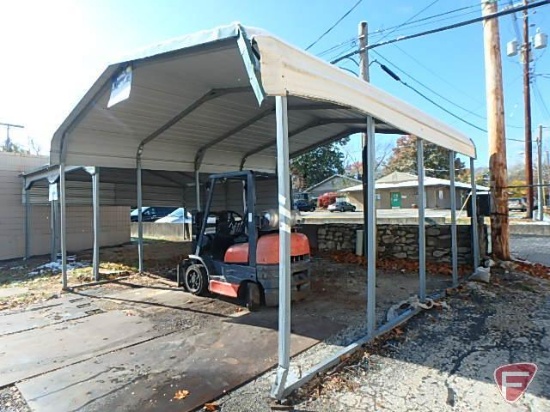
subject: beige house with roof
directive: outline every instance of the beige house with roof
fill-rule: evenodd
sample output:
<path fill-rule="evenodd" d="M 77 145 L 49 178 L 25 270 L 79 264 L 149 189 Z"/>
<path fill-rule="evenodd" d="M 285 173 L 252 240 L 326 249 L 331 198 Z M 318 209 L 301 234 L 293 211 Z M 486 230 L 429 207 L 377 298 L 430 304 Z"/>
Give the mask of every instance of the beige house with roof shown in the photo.
<path fill-rule="evenodd" d="M 418 177 L 412 174 L 400 172 L 394 172 L 381 178 L 376 181 L 376 207 L 379 209 L 400 209 L 415 208 L 418 204 Z M 450 209 L 450 181 L 446 179 L 442 179 L 430 177 L 425 177 L 424 181 L 426 196 L 426 208 L 435 209 Z M 363 197 L 362 184 L 340 190 L 355 207 L 359 210 L 363 210 Z M 457 208 L 460 209 L 466 200 L 471 189 L 470 184 L 459 182 L 455 182 L 455 186 L 457 203 Z M 489 188 L 477 186 L 477 190 L 489 190 Z"/>

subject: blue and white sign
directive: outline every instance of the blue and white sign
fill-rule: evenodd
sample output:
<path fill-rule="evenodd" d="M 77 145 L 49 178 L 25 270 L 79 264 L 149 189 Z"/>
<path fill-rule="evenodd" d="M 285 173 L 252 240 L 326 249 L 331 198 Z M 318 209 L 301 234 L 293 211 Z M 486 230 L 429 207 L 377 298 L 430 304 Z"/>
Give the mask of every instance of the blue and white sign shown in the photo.
<path fill-rule="evenodd" d="M 120 102 L 125 100 L 129 97 L 131 88 L 132 78 L 132 70 L 131 66 L 128 66 L 120 72 L 119 72 L 117 76 L 113 78 L 112 83 L 110 98 L 108 103 L 107 108 L 110 108 Z"/>

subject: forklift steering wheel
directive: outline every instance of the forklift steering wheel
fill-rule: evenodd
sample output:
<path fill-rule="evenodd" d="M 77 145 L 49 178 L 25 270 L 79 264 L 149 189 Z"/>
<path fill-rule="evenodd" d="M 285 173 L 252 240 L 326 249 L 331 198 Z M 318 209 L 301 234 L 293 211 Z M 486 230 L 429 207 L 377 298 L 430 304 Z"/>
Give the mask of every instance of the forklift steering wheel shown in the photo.
<path fill-rule="evenodd" d="M 222 225 L 226 226 L 229 235 L 236 235 L 241 233 L 244 229 L 243 218 L 240 214 L 234 211 L 230 210 L 226 210 L 220 213 L 220 220 L 223 219 Z"/>

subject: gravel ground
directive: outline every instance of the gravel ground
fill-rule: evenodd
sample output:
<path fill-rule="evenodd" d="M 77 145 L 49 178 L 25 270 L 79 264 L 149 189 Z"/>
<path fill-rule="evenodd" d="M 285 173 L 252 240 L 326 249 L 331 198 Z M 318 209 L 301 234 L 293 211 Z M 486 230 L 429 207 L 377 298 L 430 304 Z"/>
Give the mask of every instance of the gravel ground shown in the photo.
<path fill-rule="evenodd" d="M 30 409 L 27 405 L 16 386 L 11 386 L 0 389 L 0 412 L 30 412 Z"/>
<path fill-rule="evenodd" d="M 316 381 L 294 396 L 296 411 L 362 411 L 366 410 L 403 411 L 550 411 L 550 327 L 550 282 L 515 273 L 502 275 L 489 286 L 470 282 L 445 299 L 449 309 L 427 311 L 412 319 L 406 326 L 390 336 L 388 341 L 360 353 L 354 362 L 348 363 L 338 371 Z M 526 395 L 514 405 L 507 404 L 501 397 L 493 380 L 494 369 L 503 364 L 520 361 L 538 363 L 539 370 Z M 270 411 L 268 395 L 275 375 L 271 371 L 219 400 L 222 411 Z M 321 344 L 297 357 L 293 362 L 298 364 L 309 358 L 319 357 L 324 351 Z"/>
<path fill-rule="evenodd" d="M 549 395 L 550 379 L 548 370 L 550 355 L 550 305 L 546 296 L 550 291 L 550 283 L 518 274 L 504 274 L 488 286 L 468 282 L 467 287 L 447 298 L 450 309 L 425 312 L 410 321 L 406 327 L 390 335 L 387 342 L 369 348 L 335 372 L 294 395 L 295 409 L 304 411 L 405 410 L 507 410 L 492 381 L 492 372 L 496 366 L 515 360 L 539 362 L 539 372 L 529 394 L 517 404 L 518 410 L 550 410 Z M 313 313 L 347 326 L 344 330 L 297 356 L 292 363 L 291 374 L 299 376 L 310 367 L 365 334 L 366 282 L 364 268 L 351 264 L 334 263 L 322 258 L 315 258 L 313 264 L 312 295 L 304 302 L 293 306 L 294 314 Z M 269 395 L 274 378 L 273 370 L 217 400 L 223 411 L 269 411 Z M 417 292 L 418 275 L 379 271 L 377 282 L 377 316 L 380 325 L 389 306 Z M 148 314 L 167 329 L 203 325 L 204 318 L 187 319 L 183 325 L 180 314 L 172 315 L 160 308 Z M 9 387 L 0 390 L 0 411 L 29 411 L 16 388 Z M 217 299 L 206 299 L 196 303 L 215 313 L 232 313 L 237 309 L 233 303 Z M 123 257 L 122 265 L 133 259 L 134 247 L 123 247 L 107 251 L 106 260 Z M 30 284 L 23 279 L 30 265 L 17 270 L 10 269 L 18 263 L 13 261 L 4 273 L 6 284 L 15 276 L 27 288 Z M 170 251 L 155 272 L 167 274 L 174 265 L 171 257 L 181 246 L 168 244 Z M 428 290 L 435 291 L 449 286 L 449 277 L 428 275 Z M 101 302 L 102 310 L 110 310 L 111 306 L 144 313 L 142 308 L 131 303 Z M 93 294 L 124 287 L 112 284 L 86 290 Z M 127 282 L 156 284 L 157 280 L 133 275 Z M 43 277 L 48 286 L 59 285 L 58 275 Z M 526 240 L 521 247 L 528 251 L 530 242 Z M 512 241 L 513 248 L 521 243 Z"/>

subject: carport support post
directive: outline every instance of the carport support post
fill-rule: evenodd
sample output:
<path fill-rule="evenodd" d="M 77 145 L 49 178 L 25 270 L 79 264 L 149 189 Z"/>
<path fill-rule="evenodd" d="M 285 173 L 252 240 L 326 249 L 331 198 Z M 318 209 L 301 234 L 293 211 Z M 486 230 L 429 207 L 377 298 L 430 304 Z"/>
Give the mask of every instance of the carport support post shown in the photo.
<path fill-rule="evenodd" d="M 195 173 L 195 183 L 196 199 L 197 211 L 201 212 L 201 206 L 200 180 L 200 175 L 199 170 L 196 170 Z"/>
<path fill-rule="evenodd" d="M 473 253 L 473 257 L 474 271 L 479 265 L 480 260 L 479 251 L 478 217 L 477 215 L 477 199 L 475 175 L 475 163 L 474 158 L 470 158 L 470 164 L 471 186 L 471 204 L 472 208 L 471 215 L 472 245 Z"/>
<path fill-rule="evenodd" d="M 61 211 L 60 216 L 61 247 L 62 279 L 62 288 L 66 290 L 68 285 L 67 276 L 67 252 L 66 243 L 67 239 L 66 226 L 66 195 L 65 172 L 65 164 L 61 162 L 60 167 L 60 207 Z"/>
<path fill-rule="evenodd" d="M 141 157 L 139 154 L 136 163 L 137 169 L 137 197 L 138 219 L 138 269 L 139 273 L 143 273 L 144 268 L 143 267 L 144 254 L 143 245 L 143 233 L 142 210 L 143 203 L 142 198 L 142 172 Z"/>
<path fill-rule="evenodd" d="M 290 335 L 291 313 L 291 299 L 290 246 L 291 237 L 290 216 L 291 211 L 290 196 L 288 129 L 287 96 L 276 96 L 277 154 L 278 189 L 279 233 L 279 296 L 278 361 L 278 367 L 275 382 L 272 391 L 272 396 L 277 399 L 282 399 L 290 364 Z"/>
<path fill-rule="evenodd" d="M 100 198 L 99 200 L 100 193 L 99 189 L 100 181 L 100 172 L 99 168 L 95 167 L 92 176 L 93 198 L 93 230 L 94 234 L 93 245 L 93 270 L 94 280 L 99 282 L 99 257 L 100 235 Z"/>
<path fill-rule="evenodd" d="M 367 259 L 367 328 L 368 336 L 374 336 L 376 325 L 376 257 L 377 233 L 375 203 L 375 177 L 374 179 L 376 161 L 375 158 L 375 126 L 373 117 L 369 116 L 367 119 L 367 130 L 363 158 L 367 162 L 363 164 L 363 181 L 367 183 L 364 187 L 366 191 L 366 213 L 364 217 L 365 231 L 366 234 L 365 255 Z"/>
<path fill-rule="evenodd" d="M 24 182 L 24 186 L 25 208 L 25 259 L 28 259 L 30 256 L 30 231 L 31 221 L 30 223 L 31 215 L 30 192 L 30 188 L 27 184 L 27 180 L 25 178 Z"/>
<path fill-rule="evenodd" d="M 423 140 L 417 137 L 417 158 L 418 180 L 418 207 L 419 211 L 418 218 L 418 234 L 419 256 L 419 298 L 422 303 L 426 298 L 426 279 L 425 234 L 425 201 L 424 178 L 424 159 Z"/>
<path fill-rule="evenodd" d="M 449 155 L 450 184 L 450 196 L 451 218 L 451 249 L 452 271 L 452 277 L 453 287 L 456 287 L 458 284 L 458 257 L 457 242 L 456 209 L 456 199 L 455 176 L 455 152 L 450 150 Z"/>
<path fill-rule="evenodd" d="M 50 258 L 52 262 L 56 261 L 57 257 L 57 205 L 55 200 L 50 200 L 50 215 L 51 237 L 51 254 Z"/>

